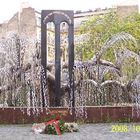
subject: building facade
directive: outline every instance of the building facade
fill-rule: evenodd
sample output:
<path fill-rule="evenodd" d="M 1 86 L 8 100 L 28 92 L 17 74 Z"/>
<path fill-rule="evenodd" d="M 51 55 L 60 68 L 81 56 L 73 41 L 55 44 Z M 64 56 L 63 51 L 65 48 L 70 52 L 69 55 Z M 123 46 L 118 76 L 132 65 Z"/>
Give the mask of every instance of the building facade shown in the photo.
<path fill-rule="evenodd" d="M 41 16 L 40 12 L 31 7 L 27 4 L 23 4 L 25 5 L 22 5 L 20 11 L 15 14 L 10 20 L 1 24 L 0 25 L 0 38 L 4 38 L 9 32 L 13 32 L 19 34 L 23 34 L 26 36 L 30 37 L 35 38 L 38 40 L 42 39 L 41 38 Z M 75 42 L 75 44 L 82 41 L 83 39 L 79 32 L 79 30 L 80 26 L 84 23 L 92 16 L 101 16 L 105 14 L 110 12 L 111 10 L 115 10 L 117 13 L 119 17 L 123 18 L 127 16 L 128 16 L 134 12 L 138 12 L 138 6 L 136 5 L 132 5 L 130 6 L 117 6 L 116 8 L 106 9 L 97 9 L 93 11 L 91 10 L 84 12 L 79 11 L 75 12 L 74 17 L 74 32 L 75 38 L 74 36 Z M 48 23 L 47 28 L 47 41 L 48 49 L 47 47 L 49 61 L 54 61 L 54 57 L 53 57 L 55 52 L 54 49 L 54 35 L 55 37 L 54 27 L 53 23 Z M 61 47 L 62 51 L 63 61 L 66 61 L 67 59 L 68 48 L 67 47 L 67 30 L 68 28 L 67 23 L 62 23 L 61 26 Z M 27 56 L 28 57 L 29 53 Z"/>

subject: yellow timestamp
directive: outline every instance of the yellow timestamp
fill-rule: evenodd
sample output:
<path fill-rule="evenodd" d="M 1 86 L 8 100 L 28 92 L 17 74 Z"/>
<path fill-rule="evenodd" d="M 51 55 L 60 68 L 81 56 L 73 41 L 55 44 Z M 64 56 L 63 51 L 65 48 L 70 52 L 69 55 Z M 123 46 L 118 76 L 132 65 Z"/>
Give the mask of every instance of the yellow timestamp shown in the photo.
<path fill-rule="evenodd" d="M 114 124 L 116 125 L 112 125 L 111 128 L 111 132 L 140 132 L 140 125 L 126 125 L 118 124 Z"/>

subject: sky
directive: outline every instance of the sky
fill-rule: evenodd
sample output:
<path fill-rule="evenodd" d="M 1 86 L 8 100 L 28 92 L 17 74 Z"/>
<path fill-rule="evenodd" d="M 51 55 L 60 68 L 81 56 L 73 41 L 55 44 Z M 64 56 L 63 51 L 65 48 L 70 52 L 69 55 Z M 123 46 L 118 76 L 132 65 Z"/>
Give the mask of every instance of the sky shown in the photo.
<path fill-rule="evenodd" d="M 20 10 L 21 4 L 23 1 L 29 2 L 30 6 L 38 10 L 46 9 L 67 10 L 80 10 L 85 11 L 91 9 L 93 10 L 97 8 L 101 8 L 114 7 L 114 6 L 126 3 L 127 5 L 129 4 L 133 4 L 138 3 L 139 0 L 0 0 L 0 23 L 7 20 L 11 18 L 14 14 L 15 13 Z"/>

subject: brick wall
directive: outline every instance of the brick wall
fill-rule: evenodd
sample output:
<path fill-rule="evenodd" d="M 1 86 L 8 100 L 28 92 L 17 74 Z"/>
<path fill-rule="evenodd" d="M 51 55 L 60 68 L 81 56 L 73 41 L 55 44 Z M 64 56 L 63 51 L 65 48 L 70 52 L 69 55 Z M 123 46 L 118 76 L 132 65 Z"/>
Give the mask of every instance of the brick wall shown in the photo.
<path fill-rule="evenodd" d="M 33 8 L 29 7 L 30 8 L 24 8 L 20 14 L 20 22 L 19 20 L 20 24 L 19 22 L 20 26 L 20 30 L 19 28 L 20 33 L 23 33 L 27 35 L 28 36 L 36 37 L 36 31 L 37 33 L 36 29 L 37 25 L 36 20 L 35 12 Z"/>
<path fill-rule="evenodd" d="M 35 15 L 35 10 L 32 8 L 31 7 L 27 8 L 22 9 L 22 10 L 19 14 L 18 12 L 7 22 L 1 24 L 0 27 L 0 38 L 5 36 L 7 33 L 12 31 L 12 32 L 23 33 L 27 35 L 28 36 L 36 37 L 36 27 L 37 25 Z"/>
<path fill-rule="evenodd" d="M 129 16 L 134 13 L 138 13 L 138 5 L 134 5 L 132 6 L 117 6 L 117 13 L 120 18 L 124 18 Z"/>

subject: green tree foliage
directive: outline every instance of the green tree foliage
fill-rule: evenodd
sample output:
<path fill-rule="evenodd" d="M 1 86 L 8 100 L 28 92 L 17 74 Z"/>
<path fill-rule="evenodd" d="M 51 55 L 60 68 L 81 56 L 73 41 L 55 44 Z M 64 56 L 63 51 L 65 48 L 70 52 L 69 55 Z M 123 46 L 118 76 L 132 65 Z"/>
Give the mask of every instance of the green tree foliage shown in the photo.
<path fill-rule="evenodd" d="M 87 60 L 92 58 L 94 55 L 94 54 L 98 52 L 108 39 L 109 39 L 116 34 L 121 32 L 125 32 L 130 34 L 137 39 L 138 47 L 134 47 L 133 43 L 128 41 L 126 42 L 125 47 L 129 47 L 129 49 L 137 53 L 138 55 L 140 52 L 140 29 L 140 14 L 136 14 L 136 13 L 124 19 L 120 19 L 115 12 L 111 12 L 101 16 L 93 17 L 92 17 L 81 27 L 80 32 L 82 34 L 88 34 L 89 36 L 89 37 L 86 42 L 84 42 L 78 46 L 77 45 L 76 51 L 80 57 L 82 57 L 83 60 Z M 107 54 L 103 56 L 105 59 L 110 60 L 110 58 L 113 62 L 114 58 L 114 54 L 113 49 L 109 49 Z M 119 48 L 121 45 L 120 43 L 120 45 Z"/>

